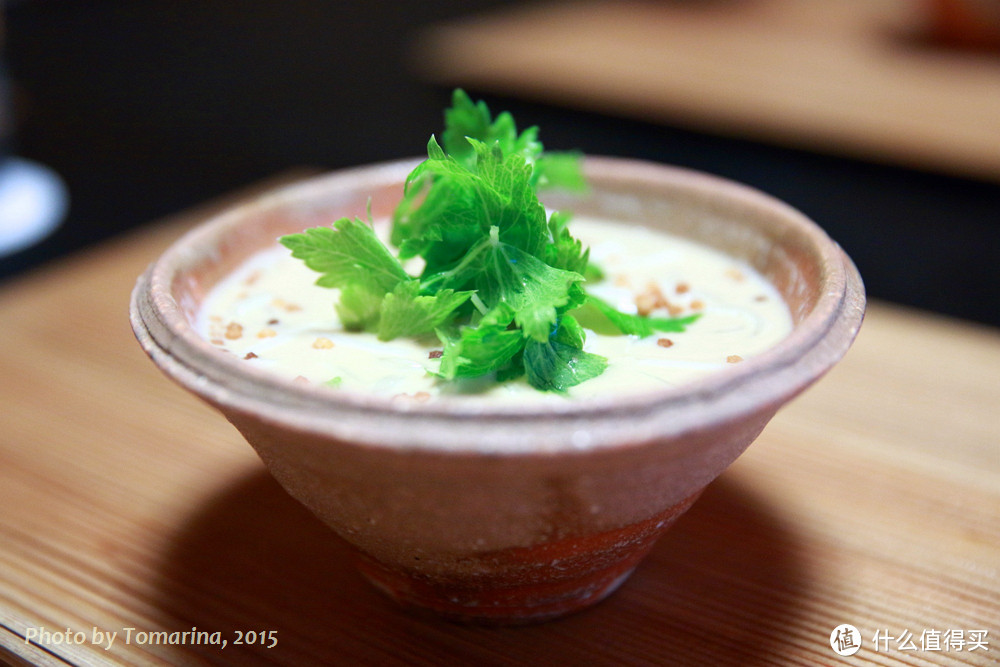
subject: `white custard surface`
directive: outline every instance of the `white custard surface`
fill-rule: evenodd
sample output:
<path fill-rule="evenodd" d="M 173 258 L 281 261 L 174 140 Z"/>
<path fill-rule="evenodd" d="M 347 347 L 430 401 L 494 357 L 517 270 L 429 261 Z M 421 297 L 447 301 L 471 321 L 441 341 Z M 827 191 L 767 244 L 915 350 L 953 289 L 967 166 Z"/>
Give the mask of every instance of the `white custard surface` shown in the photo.
<path fill-rule="evenodd" d="M 679 385 L 747 359 L 775 345 L 792 331 L 790 311 L 774 288 L 749 266 L 707 246 L 657 231 L 579 217 L 570 222 L 572 233 L 591 248 L 591 259 L 604 273 L 603 281 L 587 284 L 587 290 L 623 311 L 661 317 L 682 317 L 699 312 L 700 318 L 680 333 L 659 333 L 646 338 L 588 332 L 585 349 L 608 358 L 608 369 L 600 376 L 569 389 L 569 398 L 640 393 L 663 387 Z M 333 308 L 339 296 L 337 290 L 315 286 L 317 275 L 278 244 L 251 258 L 212 290 L 200 310 L 197 325 L 200 333 L 213 344 L 260 368 L 302 381 L 421 402 L 466 394 L 516 401 L 566 400 L 565 396 L 539 392 L 522 380 L 498 384 L 485 381 L 444 382 L 433 376 L 439 364 L 434 354 L 443 348 L 434 335 L 421 340 L 402 338 L 387 342 L 379 341 L 374 334 L 345 331 Z"/>

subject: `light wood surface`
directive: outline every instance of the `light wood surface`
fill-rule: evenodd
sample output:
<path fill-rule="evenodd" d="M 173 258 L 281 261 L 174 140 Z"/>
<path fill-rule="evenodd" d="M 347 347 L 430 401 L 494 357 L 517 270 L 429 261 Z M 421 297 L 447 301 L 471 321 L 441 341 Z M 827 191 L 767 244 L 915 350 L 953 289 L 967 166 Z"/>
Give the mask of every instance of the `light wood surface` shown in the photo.
<path fill-rule="evenodd" d="M 426 77 L 437 82 L 704 131 L 994 181 L 1000 180 L 1000 53 L 966 53 L 920 44 L 924 4 L 915 0 L 766 0 L 660 1 L 560 0 L 534 3 L 435 27 L 420 39 L 409 62 Z"/>
<path fill-rule="evenodd" d="M 0 287 L 0 658 L 17 664 L 546 665 L 670 665 L 835 664 L 829 634 L 841 622 L 856 625 L 865 645 L 846 665 L 997 664 L 1000 648 L 1000 337 L 996 331 L 878 303 L 873 304 L 856 345 L 840 366 L 776 417 L 756 443 L 712 486 L 616 595 L 587 612 L 540 626 L 500 629 L 469 628 L 403 614 L 353 572 L 346 547 L 273 483 L 251 449 L 223 418 L 163 377 L 135 344 L 126 318 L 129 292 L 137 275 L 184 229 L 205 215 L 193 210 Z M 147 632 L 183 632 L 194 628 L 227 639 L 227 646 L 138 644 Z M 919 650 L 921 637 L 987 630 L 986 649 Z M 236 631 L 274 632 L 275 647 L 235 645 Z M 110 651 L 93 643 L 95 630 L 118 635 Z M 56 643 L 55 633 L 82 633 L 82 644 Z M 893 636 L 875 651 L 875 632 Z M 897 639 L 909 632 L 916 650 Z"/>

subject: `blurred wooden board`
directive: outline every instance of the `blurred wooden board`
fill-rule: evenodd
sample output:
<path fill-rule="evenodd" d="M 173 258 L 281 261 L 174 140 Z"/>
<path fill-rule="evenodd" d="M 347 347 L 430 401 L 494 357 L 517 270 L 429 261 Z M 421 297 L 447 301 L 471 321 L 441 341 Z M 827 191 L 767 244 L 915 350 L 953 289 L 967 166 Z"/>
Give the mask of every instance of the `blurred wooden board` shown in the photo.
<path fill-rule="evenodd" d="M 963 53 L 921 44 L 922 18 L 917 0 L 770 0 L 636 1 L 583 0 L 527 4 L 434 27 L 419 40 L 410 61 L 421 74 L 435 82 L 698 130 L 986 180 L 1000 180 L 1000 53 Z"/>
<path fill-rule="evenodd" d="M 747 453 L 715 483 L 618 593 L 592 610 L 545 625 L 505 629 L 470 628 L 403 614 L 353 572 L 348 549 L 272 481 L 251 449 L 221 417 L 160 375 L 132 338 L 127 319 L 128 296 L 135 279 L 166 245 L 206 213 L 193 210 L 0 287 L 0 602 L 0 662 L 46 665 L 355 664 L 408 665 L 832 664 L 829 634 L 841 622 L 860 628 L 865 645 L 849 664 L 996 664 L 1000 649 L 1000 338 L 997 331 L 874 303 L 854 349 L 824 380 L 779 414 Z M 986 632 L 986 649 L 911 650 L 895 638 L 949 632 Z M 228 641 L 225 648 L 208 644 L 160 645 L 148 643 L 149 632 L 184 632 L 194 628 Z M 238 631 L 275 632 L 276 646 L 234 645 Z M 25 638 L 41 629 L 82 637 L 80 644 Z M 118 634 L 109 651 L 94 642 L 95 631 Z M 894 637 L 875 651 L 875 632 Z"/>

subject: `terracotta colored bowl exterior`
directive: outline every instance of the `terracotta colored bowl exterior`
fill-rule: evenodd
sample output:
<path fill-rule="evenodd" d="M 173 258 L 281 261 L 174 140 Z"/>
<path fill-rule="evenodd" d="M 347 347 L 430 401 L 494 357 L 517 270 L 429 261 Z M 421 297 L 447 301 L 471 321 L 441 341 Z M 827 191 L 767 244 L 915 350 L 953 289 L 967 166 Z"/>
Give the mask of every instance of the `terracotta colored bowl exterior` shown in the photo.
<path fill-rule="evenodd" d="M 274 244 L 278 235 L 364 213 L 370 197 L 374 217 L 390 214 L 400 196 L 403 179 L 416 162 L 402 161 L 342 171 L 275 191 L 216 217 L 183 237 L 140 277 L 132 296 L 131 319 L 137 338 L 154 362 L 170 377 L 220 410 L 243 434 L 280 484 L 357 549 L 359 567 L 377 586 L 401 602 L 464 621 L 515 623 L 547 619 L 591 605 L 615 589 L 650 549 L 658 537 L 751 442 L 780 407 L 820 377 L 845 354 L 861 325 L 865 301 L 861 280 L 851 261 L 821 230 L 795 210 L 757 191 L 709 176 L 660 165 L 609 158 L 588 158 L 585 165 L 592 189 L 588 194 L 547 197 L 555 207 L 664 229 L 699 240 L 750 262 L 777 286 L 792 310 L 796 326 L 787 339 L 768 351 L 680 389 L 667 389 L 627 400 L 613 396 L 543 407 L 498 405 L 481 398 L 402 405 L 385 398 L 309 386 L 270 376 L 201 340 L 191 323 L 208 289 L 253 252 Z"/>

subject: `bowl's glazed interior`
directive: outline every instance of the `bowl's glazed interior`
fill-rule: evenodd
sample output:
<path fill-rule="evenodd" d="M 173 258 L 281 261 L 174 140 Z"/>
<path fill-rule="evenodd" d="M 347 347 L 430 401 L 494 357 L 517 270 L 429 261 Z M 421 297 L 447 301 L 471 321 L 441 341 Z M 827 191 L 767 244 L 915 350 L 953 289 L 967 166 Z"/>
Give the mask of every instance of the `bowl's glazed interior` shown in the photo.
<path fill-rule="evenodd" d="M 864 310 L 863 284 L 849 259 L 818 227 L 789 207 L 759 192 L 713 177 L 659 165 L 608 158 L 589 158 L 584 166 L 592 189 L 585 195 L 550 195 L 547 205 L 684 235 L 749 262 L 778 288 L 793 314 L 793 333 L 769 351 L 689 385 L 625 399 L 612 396 L 540 406 L 498 404 L 473 397 L 405 405 L 381 397 L 307 386 L 266 374 L 213 347 L 195 332 L 193 323 L 201 303 L 214 284 L 257 251 L 274 245 L 278 236 L 348 216 L 389 216 L 398 200 L 412 160 L 347 170 L 280 190 L 220 215 L 182 238 L 142 275 L 133 294 L 132 323 L 141 345 L 166 374 L 219 409 L 242 432 L 280 483 L 357 549 L 360 568 L 375 584 L 401 601 L 458 619 L 509 623 L 545 619 L 585 607 L 615 589 L 677 516 L 748 446 L 779 407 L 811 384 L 843 356 L 858 331 Z"/>

